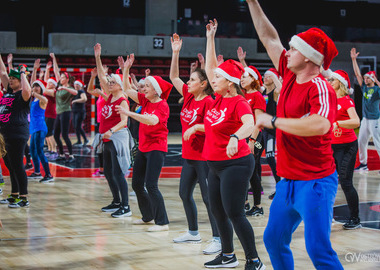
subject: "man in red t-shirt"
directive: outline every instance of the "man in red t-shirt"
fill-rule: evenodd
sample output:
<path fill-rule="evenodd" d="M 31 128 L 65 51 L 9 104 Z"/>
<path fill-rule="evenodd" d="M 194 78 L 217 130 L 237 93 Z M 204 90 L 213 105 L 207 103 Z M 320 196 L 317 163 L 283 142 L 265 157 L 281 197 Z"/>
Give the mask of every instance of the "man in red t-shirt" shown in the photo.
<path fill-rule="evenodd" d="M 320 66 L 327 70 L 338 52 L 333 42 L 321 29 L 313 28 L 292 37 L 289 43 L 291 49 L 287 52 L 283 46 L 276 30 L 267 18 L 256 0 L 247 0 L 256 31 L 275 67 L 283 78 L 283 85 L 278 101 L 277 116 L 272 116 L 264 113 L 258 117 L 256 125 L 260 128 L 277 128 L 278 158 L 277 169 L 278 173 L 283 179 L 277 184 L 275 196 L 271 206 L 268 223 L 264 235 L 264 241 L 274 269 L 294 269 L 294 263 L 290 243 L 292 234 L 303 220 L 305 227 L 305 237 L 306 249 L 316 269 L 343 269 L 335 252 L 331 246 L 330 237 L 333 208 L 338 182 L 331 146 L 331 136 L 332 124 L 335 120 L 337 105 L 336 94 L 332 88 L 320 74 Z"/>

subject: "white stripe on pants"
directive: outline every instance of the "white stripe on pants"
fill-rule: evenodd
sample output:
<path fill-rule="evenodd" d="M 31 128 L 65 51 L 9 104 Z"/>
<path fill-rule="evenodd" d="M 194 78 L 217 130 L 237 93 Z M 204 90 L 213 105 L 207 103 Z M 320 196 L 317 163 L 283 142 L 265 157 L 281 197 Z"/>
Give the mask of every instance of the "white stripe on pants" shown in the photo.
<path fill-rule="evenodd" d="M 360 129 L 358 141 L 359 145 L 359 159 L 361 164 L 367 164 L 367 162 L 368 154 L 367 156 L 368 143 L 371 137 L 373 138 L 373 141 L 376 149 L 380 157 L 380 134 L 379 119 L 372 119 L 362 118 Z"/>

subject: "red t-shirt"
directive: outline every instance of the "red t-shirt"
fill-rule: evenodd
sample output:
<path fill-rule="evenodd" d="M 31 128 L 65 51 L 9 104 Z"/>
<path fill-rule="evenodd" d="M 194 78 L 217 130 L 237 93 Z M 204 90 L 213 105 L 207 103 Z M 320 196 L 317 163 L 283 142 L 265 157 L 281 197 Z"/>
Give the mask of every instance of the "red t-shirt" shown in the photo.
<path fill-rule="evenodd" d="M 263 96 L 259 91 L 256 91 L 252 93 L 247 93 L 246 92 L 245 97 L 251 107 L 253 114 L 254 120 L 255 118 L 255 109 L 259 109 L 263 111 L 264 113 L 266 110 L 266 102 Z"/>
<path fill-rule="evenodd" d="M 339 144 L 350 143 L 356 140 L 357 140 L 356 134 L 355 133 L 353 129 L 348 129 L 340 127 L 338 127 L 333 133 L 332 140 L 332 144 Z M 355 105 L 353 100 L 347 95 L 347 96 L 338 99 L 338 108 L 337 115 L 335 121 L 338 121 L 349 120 L 350 118 L 348 114 L 347 110 L 352 107 L 355 108 Z"/>
<path fill-rule="evenodd" d="M 335 172 L 335 164 L 331 147 L 332 135 L 332 128 L 323 136 L 317 136 L 303 137 L 289 134 L 277 128 L 277 140 L 278 158 L 277 165 L 277 174 L 282 177 L 294 180 L 310 180 L 323 178 Z M 305 83 L 299 85 L 296 81 L 296 75 L 287 68 L 287 59 L 285 56 L 286 51 L 284 50 L 280 58 L 279 69 L 280 74 L 283 78 L 283 84 L 279 98 L 277 108 L 277 116 L 288 118 L 300 118 L 315 114 L 321 115 L 329 120 L 331 124 L 335 121 L 337 104 L 337 100 L 335 92 L 329 83 L 320 75 Z"/>
<path fill-rule="evenodd" d="M 122 101 L 126 101 L 129 104 L 128 100 L 123 96 L 111 103 L 112 97 L 112 93 L 108 98 L 101 111 L 100 123 L 99 128 L 99 133 L 103 134 L 105 133 L 111 128 L 118 124 L 121 120 L 120 114 L 117 113 L 115 106 L 120 105 Z M 104 139 L 105 142 L 110 140 Z"/>
<path fill-rule="evenodd" d="M 203 148 L 205 140 L 205 132 L 197 132 L 191 136 L 189 140 L 185 141 L 183 138 L 184 133 L 190 128 L 195 125 L 204 123 L 204 117 L 207 111 L 210 107 L 214 100 L 213 100 L 211 96 L 206 97 L 201 100 L 197 101 L 194 99 L 194 95 L 188 92 L 188 85 L 184 83 L 182 90 L 184 101 L 182 109 L 180 114 L 182 129 L 182 157 L 186 159 L 195 160 L 205 160 L 202 156 Z"/>
<path fill-rule="evenodd" d="M 159 102 L 155 103 L 151 103 L 148 99 L 146 99 L 144 94 L 138 93 L 139 104 L 142 106 L 141 115 L 154 115 L 158 117 L 159 123 L 155 125 L 147 125 L 140 122 L 139 133 L 139 150 L 142 152 L 147 152 L 155 150 L 166 152 L 168 151 L 167 139 L 168 133 L 167 124 L 169 116 L 169 107 L 167 101 L 163 99 Z"/>
<path fill-rule="evenodd" d="M 55 97 L 50 96 L 48 95 L 44 95 L 47 99 L 48 101 L 45 112 L 45 117 L 50 118 L 56 119 L 56 101 Z"/>
<path fill-rule="evenodd" d="M 207 112 L 204 121 L 206 138 L 204 146 L 203 157 L 207 160 L 213 161 L 230 160 L 227 155 L 226 148 L 230 139 L 230 135 L 235 133 L 243 124 L 241 120 L 242 116 L 253 113 L 246 99 L 240 95 L 230 98 L 224 98 L 220 95 L 216 95 L 216 98 Z M 236 159 L 249 155 L 251 152 L 245 138 L 240 138 L 238 145 L 238 152 L 230 159 Z"/>

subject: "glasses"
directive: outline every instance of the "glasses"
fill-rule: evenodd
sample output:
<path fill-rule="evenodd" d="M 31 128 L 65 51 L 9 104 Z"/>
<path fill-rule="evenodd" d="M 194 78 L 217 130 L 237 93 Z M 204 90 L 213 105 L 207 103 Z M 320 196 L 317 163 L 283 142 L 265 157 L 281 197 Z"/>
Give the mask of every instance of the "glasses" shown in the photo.
<path fill-rule="evenodd" d="M 328 82 L 332 82 L 336 79 L 334 78 L 328 78 L 327 80 Z"/>

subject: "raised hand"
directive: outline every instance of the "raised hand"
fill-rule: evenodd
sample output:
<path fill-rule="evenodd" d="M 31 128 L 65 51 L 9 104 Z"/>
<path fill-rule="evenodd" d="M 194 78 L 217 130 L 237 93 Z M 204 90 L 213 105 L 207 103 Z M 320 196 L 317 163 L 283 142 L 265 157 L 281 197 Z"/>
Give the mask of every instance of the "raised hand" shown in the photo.
<path fill-rule="evenodd" d="M 214 21 L 210 20 L 209 22 L 206 26 L 206 37 L 215 37 L 216 31 L 217 31 L 218 23 L 216 19 L 212 20 Z"/>
<path fill-rule="evenodd" d="M 92 69 L 91 72 L 91 77 L 96 77 L 97 75 L 97 68 L 96 67 Z"/>
<path fill-rule="evenodd" d="M 52 68 L 53 64 L 52 61 L 48 61 L 46 65 L 46 69 L 48 69 Z"/>
<path fill-rule="evenodd" d="M 94 47 L 94 51 L 95 57 L 100 57 L 101 53 L 101 44 L 97 43 Z"/>
<path fill-rule="evenodd" d="M 203 55 L 201 54 L 203 53 L 198 53 L 197 55 L 200 65 L 201 63 L 201 69 L 203 67 L 204 69 L 205 60 Z"/>
<path fill-rule="evenodd" d="M 224 62 L 223 54 L 222 56 L 221 54 L 217 56 L 217 64 L 218 66 Z"/>
<path fill-rule="evenodd" d="M 175 33 L 174 33 L 172 38 L 171 36 L 171 43 L 173 52 L 177 52 L 177 53 L 181 50 L 182 44 L 182 39 L 180 39 L 179 35 Z"/>
<path fill-rule="evenodd" d="M 125 64 L 123 57 L 122 56 L 118 56 L 117 60 L 119 68 L 120 67 L 123 71 L 124 69 L 124 65 L 125 67 L 124 62 Z"/>
<path fill-rule="evenodd" d="M 150 75 L 151 71 L 149 68 L 145 70 L 145 77 L 148 77 Z"/>
<path fill-rule="evenodd" d="M 54 60 L 55 58 L 55 54 L 53 53 L 51 53 L 49 54 L 52 59 Z"/>
<path fill-rule="evenodd" d="M 351 57 L 352 59 L 356 59 L 360 53 L 356 51 L 356 48 L 352 48 L 350 52 Z"/>
<path fill-rule="evenodd" d="M 124 67 L 130 69 L 132 67 L 135 57 L 133 52 L 132 54 L 128 55 L 126 60 L 124 64 Z"/>
<path fill-rule="evenodd" d="M 13 54 L 9 53 L 11 54 L 8 54 L 7 59 L 8 66 L 10 64 L 12 64 L 13 58 Z"/>
<path fill-rule="evenodd" d="M 242 47 L 239 46 L 237 50 L 237 55 L 239 60 L 242 61 L 240 60 L 245 60 L 246 56 L 246 51 L 243 51 Z"/>
<path fill-rule="evenodd" d="M 33 69 L 38 70 L 40 67 L 40 62 L 41 60 L 40 59 L 36 59 L 34 63 Z"/>

